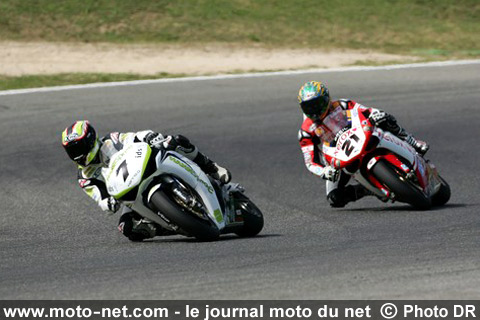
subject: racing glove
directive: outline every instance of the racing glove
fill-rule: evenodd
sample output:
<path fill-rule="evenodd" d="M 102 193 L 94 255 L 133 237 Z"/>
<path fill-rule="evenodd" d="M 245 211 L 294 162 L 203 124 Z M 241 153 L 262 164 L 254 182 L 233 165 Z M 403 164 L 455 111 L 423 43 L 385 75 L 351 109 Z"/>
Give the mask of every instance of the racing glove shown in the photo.
<path fill-rule="evenodd" d="M 111 195 L 110 197 L 103 199 L 99 202 L 99 206 L 100 206 L 102 210 L 108 213 L 115 213 L 119 210 L 120 206 L 120 202 L 113 197 Z"/>
<path fill-rule="evenodd" d="M 144 141 L 147 143 L 152 147 L 157 148 L 161 148 L 166 139 L 165 138 L 162 134 L 154 132 L 150 132 L 145 136 Z"/>
<path fill-rule="evenodd" d="M 373 123 L 375 126 L 379 126 L 381 127 L 388 119 L 388 114 L 381 110 L 377 110 L 377 111 L 372 112 L 369 118 Z"/>
<path fill-rule="evenodd" d="M 322 177 L 324 179 L 332 182 L 336 182 L 338 180 L 340 173 L 340 171 L 330 166 L 326 166 L 324 169 Z"/>

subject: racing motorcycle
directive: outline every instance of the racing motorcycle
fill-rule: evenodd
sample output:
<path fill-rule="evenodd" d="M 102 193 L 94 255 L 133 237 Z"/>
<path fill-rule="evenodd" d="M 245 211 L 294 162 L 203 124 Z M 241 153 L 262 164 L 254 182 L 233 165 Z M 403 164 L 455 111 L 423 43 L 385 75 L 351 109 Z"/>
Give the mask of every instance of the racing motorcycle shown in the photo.
<path fill-rule="evenodd" d="M 357 105 L 352 110 L 344 110 L 338 107 L 326 117 L 317 132 L 322 141 L 322 148 L 324 159 L 328 164 L 348 174 L 383 201 L 397 201 L 407 203 L 418 209 L 424 210 L 434 206 L 441 206 L 448 202 L 450 195 L 450 188 L 448 184 L 439 174 L 434 164 L 417 153 L 414 148 L 394 135 L 375 126 L 369 119 L 370 111 Z"/>
<path fill-rule="evenodd" d="M 192 161 L 178 153 L 160 148 L 154 148 L 143 142 L 136 142 L 125 146 L 122 150 L 113 156 L 108 167 L 103 174 L 106 179 L 106 184 L 109 194 L 144 217 L 175 233 L 196 238 L 202 241 L 216 240 L 221 234 L 234 233 L 242 237 L 256 236 L 262 229 L 264 222 L 262 213 L 254 203 L 245 195 L 243 189 L 240 185 L 233 183 L 222 185 L 211 179 Z"/>

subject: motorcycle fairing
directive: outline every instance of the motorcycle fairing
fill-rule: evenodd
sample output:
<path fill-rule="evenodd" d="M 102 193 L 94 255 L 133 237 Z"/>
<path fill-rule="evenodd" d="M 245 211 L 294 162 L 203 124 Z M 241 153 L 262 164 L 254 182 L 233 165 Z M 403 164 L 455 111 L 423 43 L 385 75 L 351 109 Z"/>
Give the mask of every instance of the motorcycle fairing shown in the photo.
<path fill-rule="evenodd" d="M 145 143 L 133 143 L 127 145 L 120 151 L 111 158 L 109 167 L 102 169 L 102 174 L 105 179 L 108 193 L 117 199 L 121 199 L 127 193 L 139 185 L 141 181 L 151 154 L 151 149 L 149 145 Z"/>
<path fill-rule="evenodd" d="M 211 221 L 216 224 L 219 229 L 225 228 L 225 219 L 215 192 L 213 187 L 208 177 L 194 162 L 179 154 L 173 151 L 165 151 L 156 153 L 156 156 L 151 156 L 152 150 L 148 144 L 141 142 L 135 142 L 127 145 L 120 151 L 113 156 L 110 162 L 110 167 L 102 169 L 102 175 L 104 176 L 109 194 L 119 199 L 130 191 L 135 192 L 137 196 L 134 201 L 123 201 L 129 207 L 143 216 L 171 230 L 171 227 L 160 216 L 144 204 L 144 199 L 143 195 L 147 188 L 151 189 L 154 178 L 166 173 L 177 177 L 194 188 L 199 195 L 201 197 Z M 151 173 L 150 168 L 148 177 L 143 176 L 147 167 L 151 168 L 152 161 L 155 161 L 156 170 Z M 132 190 L 137 187 L 137 190 Z"/>
<path fill-rule="evenodd" d="M 195 189 L 202 199 L 209 214 L 212 219 L 220 229 L 225 226 L 225 222 L 220 205 L 213 187 L 207 175 L 199 168 L 197 164 L 185 157 L 175 152 L 168 151 L 163 157 L 157 157 L 157 166 L 159 169 L 155 174 L 157 176 L 160 169 L 164 173 L 168 173 L 180 178 Z"/>

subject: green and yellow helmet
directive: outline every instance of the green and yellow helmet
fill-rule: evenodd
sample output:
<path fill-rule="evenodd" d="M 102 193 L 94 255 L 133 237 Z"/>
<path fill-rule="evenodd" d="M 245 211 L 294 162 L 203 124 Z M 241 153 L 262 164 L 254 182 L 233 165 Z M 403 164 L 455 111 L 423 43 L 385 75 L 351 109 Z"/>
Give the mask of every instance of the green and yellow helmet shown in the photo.
<path fill-rule="evenodd" d="M 330 109 L 330 99 L 329 92 L 327 88 L 323 83 L 316 81 L 311 81 L 306 83 L 300 88 L 298 96 L 298 101 L 304 114 L 309 118 L 315 121 L 320 121 L 324 119 L 327 115 Z"/>
<path fill-rule="evenodd" d="M 95 130 L 86 119 L 82 121 L 77 121 L 63 131 L 62 136 L 62 145 L 70 158 L 78 164 L 82 166 L 87 166 L 95 160 L 99 150 L 99 142 L 97 138 Z"/>

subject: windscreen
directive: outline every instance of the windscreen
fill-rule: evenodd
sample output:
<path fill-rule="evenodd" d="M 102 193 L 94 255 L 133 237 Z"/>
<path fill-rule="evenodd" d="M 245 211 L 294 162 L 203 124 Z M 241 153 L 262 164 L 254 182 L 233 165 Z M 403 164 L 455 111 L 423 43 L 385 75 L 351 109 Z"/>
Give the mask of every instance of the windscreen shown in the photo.
<path fill-rule="evenodd" d="M 330 145 L 334 145 L 336 141 L 336 137 L 339 132 L 346 127 L 351 125 L 347 115 L 347 111 L 346 111 L 339 107 L 338 107 L 328 115 L 323 121 L 321 127 L 322 131 L 320 135 L 321 140 L 330 144 Z"/>

